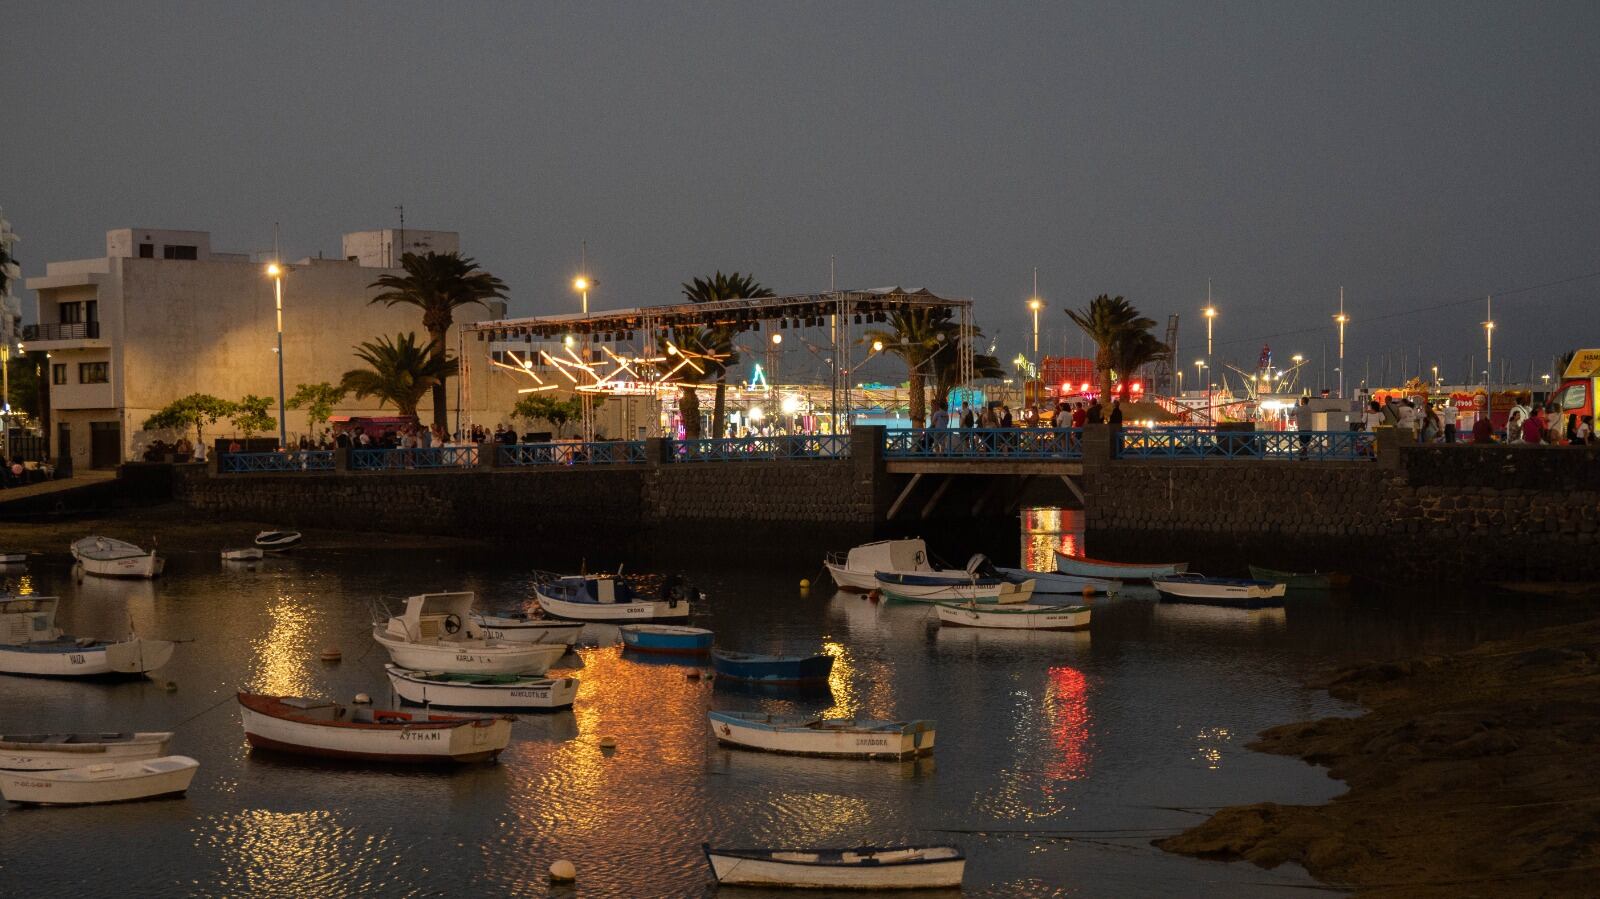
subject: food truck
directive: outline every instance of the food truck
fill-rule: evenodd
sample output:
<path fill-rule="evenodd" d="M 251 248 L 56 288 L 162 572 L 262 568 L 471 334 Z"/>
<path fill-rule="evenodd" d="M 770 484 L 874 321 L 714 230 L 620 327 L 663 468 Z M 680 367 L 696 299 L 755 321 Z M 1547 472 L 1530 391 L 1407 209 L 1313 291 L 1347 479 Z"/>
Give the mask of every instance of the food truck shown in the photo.
<path fill-rule="evenodd" d="M 1577 349 L 1563 372 L 1563 379 L 1549 401 L 1560 417 L 1558 426 L 1564 428 L 1568 416 L 1576 415 L 1580 420 L 1585 416 L 1596 416 L 1597 395 L 1600 391 L 1600 349 Z"/>

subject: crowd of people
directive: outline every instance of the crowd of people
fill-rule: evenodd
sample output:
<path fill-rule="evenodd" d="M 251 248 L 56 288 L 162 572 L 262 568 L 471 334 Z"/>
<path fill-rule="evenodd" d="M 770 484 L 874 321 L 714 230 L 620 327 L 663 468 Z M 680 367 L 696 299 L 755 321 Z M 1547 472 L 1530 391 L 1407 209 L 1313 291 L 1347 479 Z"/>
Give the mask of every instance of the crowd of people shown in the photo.
<path fill-rule="evenodd" d="M 1385 426 L 1408 432 L 1415 441 L 1423 443 L 1447 443 L 1466 442 L 1458 432 L 1459 410 L 1449 402 L 1434 403 L 1411 398 L 1399 399 L 1390 395 L 1382 402 L 1369 399 L 1358 423 L 1361 430 L 1372 431 Z M 1536 406 L 1528 415 L 1509 421 L 1509 433 L 1497 435 L 1490 415 L 1475 415 L 1470 434 L 1471 443 L 1489 443 L 1503 440 L 1533 445 L 1592 445 L 1597 442 L 1592 415 L 1568 415 L 1564 422 L 1543 406 Z"/>
<path fill-rule="evenodd" d="M 9 488 L 19 487 L 49 480 L 54 476 L 52 467 L 45 463 L 26 461 L 17 456 L 9 459 L 0 460 L 0 467 L 4 468 L 0 475 L 0 487 Z"/>

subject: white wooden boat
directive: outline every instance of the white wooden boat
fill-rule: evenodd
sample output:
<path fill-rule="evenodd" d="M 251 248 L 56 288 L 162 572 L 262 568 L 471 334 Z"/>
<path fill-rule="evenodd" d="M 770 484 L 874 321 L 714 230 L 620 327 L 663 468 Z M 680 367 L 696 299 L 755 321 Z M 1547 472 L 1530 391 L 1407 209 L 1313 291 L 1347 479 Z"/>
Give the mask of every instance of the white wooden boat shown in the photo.
<path fill-rule="evenodd" d="M 84 677 L 118 675 L 141 675 L 164 666 L 171 659 L 175 646 L 172 642 L 137 638 L 116 642 L 64 635 L 54 623 L 58 601 L 57 597 L 14 596 L 0 598 L 0 673 L 57 677 Z"/>
<path fill-rule="evenodd" d="M 1081 576 L 1127 580 L 1142 580 L 1184 573 L 1188 568 L 1188 563 L 1122 563 L 1069 554 L 1057 550 L 1055 554 L 1059 572 Z"/>
<path fill-rule="evenodd" d="M 1200 574 L 1181 574 L 1152 580 L 1152 584 L 1164 597 L 1179 601 L 1250 608 L 1281 603 L 1287 588 L 1285 583 L 1244 579 L 1207 577 Z"/>
<path fill-rule="evenodd" d="M 789 754 L 870 759 L 904 759 L 932 753 L 934 746 L 935 733 L 933 722 L 928 720 L 896 721 L 861 719 L 833 719 L 814 716 L 782 716 L 759 712 L 711 711 L 707 716 L 713 736 L 720 742 L 745 748 Z"/>
<path fill-rule="evenodd" d="M 225 549 L 221 551 L 221 559 L 225 561 L 252 561 L 264 559 L 265 550 L 255 547 L 244 548 Z"/>
<path fill-rule="evenodd" d="M 80 767 L 48 771 L 0 772 L 0 795 L 11 802 L 32 804 L 77 805 L 121 802 L 180 794 L 187 790 L 199 766 L 197 760 L 184 756 L 167 756 L 150 759 L 100 763 Z"/>
<path fill-rule="evenodd" d="M 1035 582 L 1034 595 L 1081 596 L 1086 588 L 1097 594 L 1112 594 L 1121 589 L 1121 582 L 1114 579 L 1088 577 L 1057 572 L 1041 572 L 1018 568 L 998 567 L 998 571 L 1010 582 L 1018 584 L 1031 580 Z"/>
<path fill-rule="evenodd" d="M 407 599 L 404 613 L 374 627 L 372 637 L 389 652 L 392 661 L 403 668 L 479 674 L 521 674 L 542 675 L 568 650 L 565 643 L 515 643 L 488 639 L 471 617 L 474 594 L 467 592 L 422 594 Z"/>
<path fill-rule="evenodd" d="M 158 757 L 164 753 L 172 732 L 139 732 L 133 733 L 43 734 L 0 734 L 0 770 L 55 770 L 109 762 L 118 762 Z"/>
<path fill-rule="evenodd" d="M 327 758 L 398 763 L 468 763 L 494 759 L 510 742 L 512 719 L 504 716 L 458 716 L 433 713 L 378 710 L 363 706 L 352 709 L 331 701 L 240 693 L 238 697 L 245 736 L 252 747 L 289 753 Z"/>
<path fill-rule="evenodd" d="M 909 602 L 931 604 L 947 603 L 1018 604 L 1029 602 L 1033 595 L 1035 585 L 1033 581 L 1016 584 L 1002 581 L 999 585 L 987 586 L 970 586 L 952 585 L 936 589 L 925 588 L 912 592 L 902 592 L 904 588 L 899 586 L 881 588 L 884 597 L 893 602 Z"/>
<path fill-rule="evenodd" d="M 27 561 L 27 554 L 19 552 L 0 552 L 0 565 L 6 565 L 24 563 Z"/>
<path fill-rule="evenodd" d="M 661 597 L 655 599 L 642 595 L 622 579 L 609 575 L 588 575 L 566 576 L 541 574 L 536 581 L 535 593 L 540 606 L 548 613 L 563 618 L 593 621 L 645 621 L 687 617 L 690 613 L 689 596 L 697 594 L 692 588 L 671 580 L 664 582 Z"/>
<path fill-rule="evenodd" d="M 163 572 L 165 560 L 157 555 L 154 550 L 147 553 L 141 548 L 131 543 L 101 536 L 89 536 L 70 544 L 71 553 L 87 574 L 106 577 L 152 578 Z"/>
<path fill-rule="evenodd" d="M 1091 610 L 1085 606 L 1062 606 L 1025 603 L 1012 605 L 940 604 L 935 608 L 942 625 L 1006 629 L 1049 630 L 1075 630 L 1089 627 Z"/>
<path fill-rule="evenodd" d="M 259 531 L 254 540 L 255 546 L 267 551 L 278 552 L 287 550 L 299 544 L 302 539 L 302 534 L 296 531 L 280 530 Z"/>
<path fill-rule="evenodd" d="M 725 849 L 702 846 L 719 884 L 774 887 L 853 890 L 924 889 L 959 887 L 964 873 L 965 857 L 955 846 L 860 847 L 845 849 Z"/>
<path fill-rule="evenodd" d="M 531 617 L 525 614 L 507 615 L 490 615 L 474 612 L 473 619 L 488 639 L 517 643 L 560 643 L 570 646 L 575 644 L 584 627 L 582 622 L 549 618 Z"/>
<path fill-rule="evenodd" d="M 846 591 L 867 592 L 878 588 L 876 573 L 880 571 L 890 571 L 910 573 L 934 571 L 934 567 L 928 555 L 925 543 L 921 538 L 878 541 L 853 548 L 844 554 L 830 553 L 825 559 L 825 565 L 836 585 Z"/>
<path fill-rule="evenodd" d="M 579 685 L 578 679 L 572 677 L 548 678 L 524 675 L 469 675 L 409 670 L 389 663 L 386 670 L 395 693 L 408 703 L 451 708 L 530 709 L 563 709 L 572 707 Z"/>

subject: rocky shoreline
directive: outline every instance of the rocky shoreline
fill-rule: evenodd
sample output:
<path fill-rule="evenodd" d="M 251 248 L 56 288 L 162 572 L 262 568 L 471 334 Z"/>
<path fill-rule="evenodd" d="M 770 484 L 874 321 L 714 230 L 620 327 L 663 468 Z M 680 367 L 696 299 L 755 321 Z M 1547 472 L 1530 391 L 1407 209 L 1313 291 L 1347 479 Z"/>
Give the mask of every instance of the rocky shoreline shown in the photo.
<path fill-rule="evenodd" d="M 1174 853 L 1227 860 L 1246 860 L 1268 868 L 1294 861 L 1323 881 L 1369 896 L 1525 896 L 1594 895 L 1600 878 L 1600 619 L 1486 643 L 1461 653 L 1369 664 L 1340 670 L 1316 685 L 1370 709 L 1365 715 L 1283 725 L 1264 732 L 1249 748 L 1304 759 L 1348 784 L 1349 791 L 1325 805 L 1309 807 L 1267 803 L 1223 809 L 1201 825 L 1155 844 Z"/>

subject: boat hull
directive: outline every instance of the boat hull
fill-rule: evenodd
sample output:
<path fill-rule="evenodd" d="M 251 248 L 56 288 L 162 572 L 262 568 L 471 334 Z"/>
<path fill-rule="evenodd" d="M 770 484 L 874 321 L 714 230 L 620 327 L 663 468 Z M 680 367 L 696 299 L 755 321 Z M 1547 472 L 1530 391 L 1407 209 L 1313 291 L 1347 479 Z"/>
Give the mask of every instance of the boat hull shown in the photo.
<path fill-rule="evenodd" d="M 1033 593 L 1037 595 L 1082 595 L 1086 589 L 1097 594 L 1109 594 L 1117 592 L 1122 584 L 1118 580 L 1048 572 L 1038 572 L 1025 569 L 1001 567 L 997 569 L 1013 584 L 1021 584 L 1031 580 L 1035 582 Z"/>
<path fill-rule="evenodd" d="M 273 552 L 280 552 L 288 550 L 298 545 L 301 541 L 303 535 L 298 532 L 262 532 L 255 537 L 254 545 L 266 551 Z"/>
<path fill-rule="evenodd" d="M 153 554 L 108 560 L 79 556 L 78 561 L 85 573 L 99 577 L 149 579 L 160 575 L 164 569 L 164 559 Z"/>
<path fill-rule="evenodd" d="M 383 628 L 374 628 L 373 638 L 389 652 L 392 661 L 403 668 L 473 674 L 514 674 L 543 675 L 567 650 L 566 644 L 538 644 L 471 641 L 428 643 L 415 643 L 396 639 Z"/>
<path fill-rule="evenodd" d="M 860 572 L 850 571 L 846 566 L 828 562 L 825 566 L 837 587 L 848 592 L 868 592 L 878 588 L 878 583 L 874 572 Z"/>
<path fill-rule="evenodd" d="M 1151 580 L 1164 601 L 1181 602 L 1241 608 L 1258 608 L 1282 604 L 1286 589 L 1284 584 L 1228 584 L 1158 579 Z"/>
<path fill-rule="evenodd" d="M 1284 583 L 1289 589 L 1308 590 L 1328 590 L 1348 586 L 1350 582 L 1350 575 L 1337 572 L 1314 572 L 1308 573 L 1288 572 L 1251 565 L 1249 569 L 1254 579 Z"/>
<path fill-rule="evenodd" d="M 619 629 L 625 648 L 638 652 L 687 655 L 704 655 L 710 652 L 714 637 L 713 632 L 704 629 L 667 626 L 625 625 Z"/>
<path fill-rule="evenodd" d="M 582 631 L 583 627 L 581 623 L 565 621 L 535 620 L 530 621 L 492 616 L 474 616 L 475 621 L 488 639 L 514 643 L 574 645 Z"/>
<path fill-rule="evenodd" d="M 591 602 L 573 602 L 549 596 L 536 590 L 536 596 L 542 608 L 550 614 L 569 619 L 591 621 L 643 621 L 682 618 L 689 616 L 689 601 L 672 602 L 655 600 L 607 603 Z"/>
<path fill-rule="evenodd" d="M 1055 555 L 1059 572 L 1072 575 L 1099 578 L 1129 580 L 1143 580 L 1185 573 L 1188 569 L 1188 563 L 1121 563 L 1076 556 L 1056 551 Z"/>
<path fill-rule="evenodd" d="M 391 665 L 386 667 L 389 679 L 396 694 L 404 701 L 412 704 L 452 708 L 511 709 L 526 710 L 531 709 L 554 710 L 570 708 L 574 702 L 579 684 L 575 677 L 538 679 L 528 683 L 507 685 L 451 683 L 435 682 Z"/>
<path fill-rule="evenodd" d="M 822 726 L 813 727 L 802 724 L 766 723 L 748 720 L 724 713 L 709 712 L 708 719 L 712 735 L 721 743 L 748 749 L 786 754 L 824 757 L 897 760 L 931 754 L 934 748 L 935 732 L 931 722 L 921 721 L 896 723 L 882 727 L 866 728 L 856 727 L 852 721 L 821 722 Z"/>
<path fill-rule="evenodd" d="M 707 847 L 705 852 L 719 883 L 729 885 L 816 889 L 886 890 L 891 889 L 934 889 L 960 886 L 964 873 L 965 859 L 959 856 L 906 864 L 812 864 L 729 854 Z M 774 854 L 801 856 L 806 852 Z"/>
<path fill-rule="evenodd" d="M 80 805 L 122 802 L 181 794 L 187 790 L 199 766 L 195 760 L 181 755 L 160 758 L 109 763 L 54 771 L 0 772 L 0 795 L 11 802 L 47 805 Z"/>
<path fill-rule="evenodd" d="M 138 676 L 163 667 L 170 661 L 176 644 L 167 641 L 138 639 L 116 643 L 98 643 L 88 646 L 80 646 L 68 636 L 54 641 L 15 645 L 0 645 L 0 673 L 52 677 Z"/>
<path fill-rule="evenodd" d="M 1068 607 L 1035 605 L 983 607 L 973 608 L 957 605 L 942 604 L 935 607 L 942 625 L 1017 630 L 1081 630 L 1089 627 L 1091 615 L 1089 608 L 1081 606 Z"/>
<path fill-rule="evenodd" d="M 241 704 L 241 718 L 247 740 L 252 747 L 278 752 L 339 760 L 368 761 L 403 764 L 433 764 L 470 763 L 491 760 L 508 746 L 511 732 L 511 721 L 504 718 L 465 719 L 459 724 L 446 727 L 409 727 L 347 724 L 319 724 L 274 717 Z"/>
<path fill-rule="evenodd" d="M 833 655 L 821 655 L 805 657 L 735 657 L 712 652 L 713 669 L 719 677 L 764 684 L 796 684 L 824 682 L 830 677 L 834 659 Z"/>
<path fill-rule="evenodd" d="M 172 734 L 168 732 L 142 732 L 127 734 L 34 735 L 0 735 L 0 770 L 21 771 L 40 771 L 59 770 L 109 762 L 131 761 L 158 757 L 164 754 Z"/>

